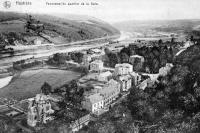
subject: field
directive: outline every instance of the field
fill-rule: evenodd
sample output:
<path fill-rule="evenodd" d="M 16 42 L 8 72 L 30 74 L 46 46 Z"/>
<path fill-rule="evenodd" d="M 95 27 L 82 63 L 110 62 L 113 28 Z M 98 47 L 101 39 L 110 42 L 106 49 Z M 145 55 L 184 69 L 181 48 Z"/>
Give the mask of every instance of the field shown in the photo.
<path fill-rule="evenodd" d="M 44 82 L 46 82 L 48 83 L 54 88 L 58 87 L 74 79 L 77 79 L 80 75 L 80 73 L 76 73 L 76 72 L 62 70 L 54 69 L 41 69 L 37 70 L 31 70 L 22 72 L 22 73 L 15 77 L 13 79 L 8 86 L 5 87 L 0 89 L 0 97 L 15 98 L 13 99 L 19 100 L 27 98 L 33 97 L 36 95 L 34 94 L 40 93 L 40 89 Z"/>

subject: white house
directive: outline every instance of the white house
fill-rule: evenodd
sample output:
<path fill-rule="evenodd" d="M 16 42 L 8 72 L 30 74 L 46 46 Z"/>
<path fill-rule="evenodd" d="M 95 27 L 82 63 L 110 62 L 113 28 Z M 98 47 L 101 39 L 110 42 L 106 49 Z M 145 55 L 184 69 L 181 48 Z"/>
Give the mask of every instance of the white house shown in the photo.
<path fill-rule="evenodd" d="M 119 76 L 118 79 L 119 83 L 120 81 L 121 87 L 121 91 L 128 91 L 132 86 L 132 77 L 129 75 L 122 75 L 124 76 Z"/>
<path fill-rule="evenodd" d="M 90 63 L 90 70 L 93 71 L 99 72 L 100 71 L 104 68 L 103 63 L 101 60 L 96 60 Z"/>
<path fill-rule="evenodd" d="M 96 93 L 86 96 L 85 97 L 84 101 L 82 101 L 82 107 L 93 113 L 97 112 L 104 107 L 103 97 L 99 94 L 101 93 Z"/>
<path fill-rule="evenodd" d="M 173 66 L 173 64 L 169 63 L 167 63 L 166 66 L 159 69 L 159 75 L 164 76 L 166 76 L 170 71 Z"/>
<path fill-rule="evenodd" d="M 85 54 L 83 57 L 83 61 L 82 59 L 83 65 L 88 66 L 89 66 L 89 62 L 90 63 L 92 59 L 91 55 Z"/>
<path fill-rule="evenodd" d="M 42 43 L 43 42 L 39 39 L 37 38 L 33 41 L 35 45 L 41 45 Z"/>
<path fill-rule="evenodd" d="M 130 73 L 133 72 L 133 66 L 132 65 L 127 63 L 122 63 L 124 64 L 116 64 L 115 67 L 115 75 L 125 75 Z"/>

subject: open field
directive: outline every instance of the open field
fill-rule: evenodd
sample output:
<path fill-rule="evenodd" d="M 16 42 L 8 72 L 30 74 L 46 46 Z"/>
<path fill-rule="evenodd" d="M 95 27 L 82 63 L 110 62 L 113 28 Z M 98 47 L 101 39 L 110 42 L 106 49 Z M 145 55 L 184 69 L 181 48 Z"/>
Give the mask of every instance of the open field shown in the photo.
<path fill-rule="evenodd" d="M 80 75 L 80 73 L 76 73 L 76 72 L 62 70 L 54 69 L 41 69 L 37 70 L 30 70 L 22 72 L 22 73 L 15 77 L 13 79 L 8 86 L 5 87 L 0 89 L 0 97 L 14 98 L 15 99 L 19 100 L 31 97 L 32 97 L 36 96 L 34 95 L 40 92 L 40 89 L 44 82 L 46 82 L 50 84 L 53 88 L 58 87 L 74 79 L 77 79 Z"/>

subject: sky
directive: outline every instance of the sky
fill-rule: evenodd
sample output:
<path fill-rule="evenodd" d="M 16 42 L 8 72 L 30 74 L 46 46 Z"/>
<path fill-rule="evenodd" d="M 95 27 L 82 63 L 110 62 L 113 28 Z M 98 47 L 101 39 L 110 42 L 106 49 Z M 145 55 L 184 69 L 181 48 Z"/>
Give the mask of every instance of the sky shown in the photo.
<path fill-rule="evenodd" d="M 43 13 L 54 14 L 56 13 L 69 14 L 86 15 L 95 17 L 111 23 L 123 21 L 134 20 L 155 20 L 178 19 L 200 19 L 200 0 L 24 0 L 24 1 L 33 3 L 30 5 L 17 5 L 15 0 L 0 0 L 0 11 L 13 11 L 22 12 Z M 2 4 L 6 1 L 11 1 L 11 7 L 7 9 Z M 89 3 L 90 5 L 68 5 L 68 3 Z M 64 3 L 67 5 L 47 5 L 47 3 Z M 92 3 L 98 3 L 98 5 L 91 5 L 91 1 Z M 21 1 L 23 0 L 18 0 Z"/>

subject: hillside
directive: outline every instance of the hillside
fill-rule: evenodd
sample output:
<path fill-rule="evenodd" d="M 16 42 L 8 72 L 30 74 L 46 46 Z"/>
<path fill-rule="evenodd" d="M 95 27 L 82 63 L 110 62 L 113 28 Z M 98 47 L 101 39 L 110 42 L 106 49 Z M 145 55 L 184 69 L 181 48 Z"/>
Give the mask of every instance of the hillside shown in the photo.
<path fill-rule="evenodd" d="M 187 66 L 189 67 L 191 71 L 198 72 L 200 72 L 200 46 L 199 44 L 195 44 L 197 45 L 194 45 L 188 48 L 175 58 L 175 62 L 178 64 L 182 65 Z"/>
<path fill-rule="evenodd" d="M 152 37 L 169 36 L 173 34 L 177 36 L 175 37 L 183 38 L 193 33 L 195 29 L 196 30 L 200 30 L 199 29 L 200 20 L 184 20 L 184 19 L 182 20 L 142 20 L 138 20 L 126 21 L 113 24 L 114 26 L 120 30 L 129 32 L 136 35 L 138 37 Z"/>
<path fill-rule="evenodd" d="M 28 18 L 28 14 L 17 13 L 11 12 L 0 12 L 0 40 L 8 40 L 9 44 L 14 45 L 17 43 L 12 43 L 17 40 L 19 43 L 26 44 L 31 44 L 35 38 L 39 38 L 43 41 L 41 42 L 49 41 L 57 44 L 88 39 L 103 37 L 107 35 L 114 35 L 119 34 L 119 31 L 114 28 L 109 24 L 107 23 L 91 17 L 80 16 L 74 17 L 63 15 L 53 16 L 41 14 L 31 14 L 32 18 L 36 21 L 39 21 L 40 24 L 44 25 L 44 29 L 41 33 L 42 37 L 37 35 L 34 31 L 30 31 L 29 33 L 26 32 L 24 28 Z M 81 19 L 78 20 L 77 17 Z"/>

